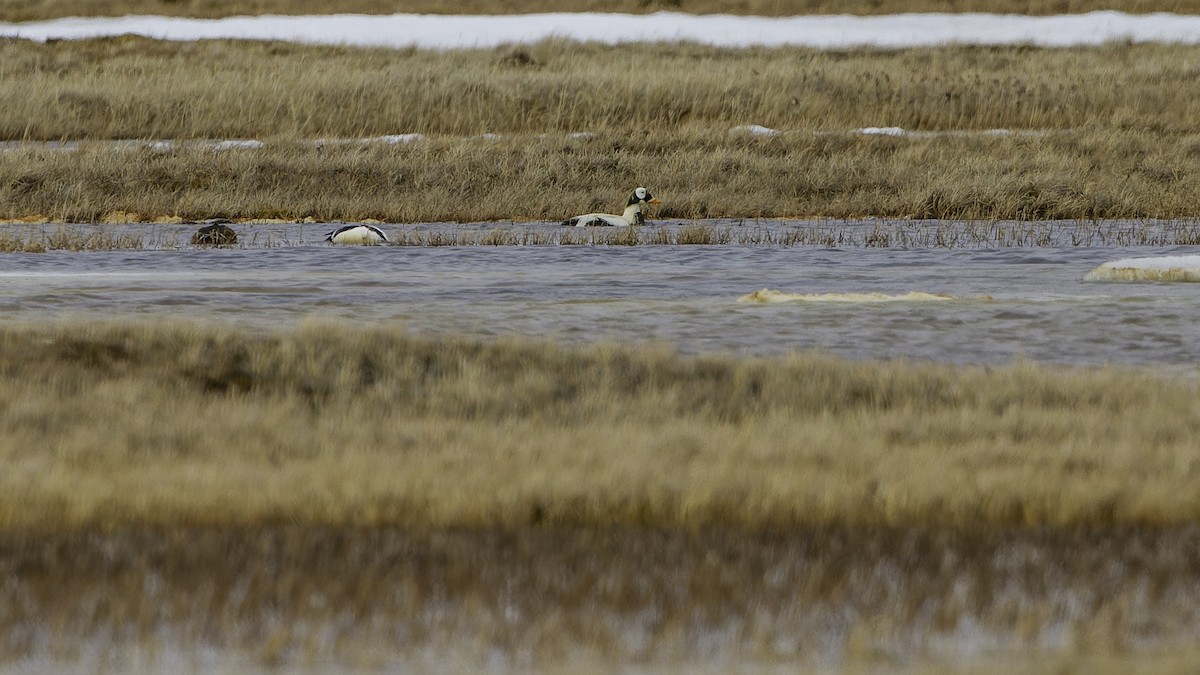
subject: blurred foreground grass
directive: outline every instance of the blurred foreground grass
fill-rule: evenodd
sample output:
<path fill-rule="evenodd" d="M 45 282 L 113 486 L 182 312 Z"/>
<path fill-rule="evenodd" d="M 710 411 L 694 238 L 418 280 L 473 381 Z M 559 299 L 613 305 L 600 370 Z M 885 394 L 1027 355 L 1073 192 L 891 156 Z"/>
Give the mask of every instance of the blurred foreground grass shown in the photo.
<path fill-rule="evenodd" d="M 169 324 L 127 326 L 5 327 L 0 334 L 0 366 L 7 375 L 0 393 L 0 529 L 44 531 L 139 526 L 247 526 L 283 522 L 330 526 L 511 527 L 529 525 L 682 527 L 915 526 L 996 527 L 1181 525 L 1200 516 L 1200 403 L 1195 384 L 1122 369 L 1072 370 L 1018 363 L 998 370 L 894 362 L 857 364 L 814 353 L 772 360 L 679 356 L 661 349 L 610 346 L 570 348 L 518 341 L 487 343 L 423 340 L 398 332 L 321 325 L 270 335 Z"/>
<path fill-rule="evenodd" d="M 123 326 L 75 323 L 0 327 L 0 665 L 29 669 L 108 671 L 186 669 L 270 672 L 274 669 L 600 672 L 631 665 L 650 672 L 804 669 L 933 672 L 1185 672 L 1194 662 L 1200 539 L 1200 401 L 1195 380 L 1114 368 L 1062 369 L 1019 363 L 993 370 L 900 362 L 847 362 L 814 353 L 773 359 L 681 356 L 661 349 L 605 345 L 569 348 L 528 341 L 426 340 L 396 330 L 314 325 L 267 333 L 169 322 Z"/>

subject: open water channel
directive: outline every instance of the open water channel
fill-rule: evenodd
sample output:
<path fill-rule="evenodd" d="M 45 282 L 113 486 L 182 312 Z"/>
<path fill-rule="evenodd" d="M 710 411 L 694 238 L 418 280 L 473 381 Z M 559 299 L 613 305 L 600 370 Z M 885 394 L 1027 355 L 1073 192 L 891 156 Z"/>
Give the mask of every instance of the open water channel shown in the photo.
<path fill-rule="evenodd" d="M 1048 240 L 1049 245 L 861 246 L 738 244 L 740 240 L 782 239 L 788 224 L 759 225 L 772 233 L 745 237 L 748 225 L 712 226 L 733 242 L 710 245 L 574 245 L 334 246 L 322 240 L 333 224 L 238 225 L 241 244 L 226 249 L 190 246 L 194 225 L 118 226 L 146 239 L 140 249 L 80 252 L 58 250 L 0 255 L 0 319 L 8 322 L 67 319 L 178 318 L 277 328 L 312 319 L 402 326 L 413 334 L 493 337 L 519 335 L 569 342 L 602 341 L 667 344 L 685 353 L 718 352 L 757 356 L 815 349 L 854 359 L 899 358 L 956 363 L 1003 364 L 1021 357 L 1047 363 L 1193 366 L 1200 361 L 1200 284 L 1084 280 L 1101 263 L 1129 257 L 1197 255 L 1200 245 L 1076 245 Z M 417 228 L 426 234 L 495 231 L 494 225 L 382 226 L 394 241 Z M 569 229 L 535 222 L 507 228 L 521 237 L 543 241 Z M 43 232 L 69 226 L 42 225 Z"/>

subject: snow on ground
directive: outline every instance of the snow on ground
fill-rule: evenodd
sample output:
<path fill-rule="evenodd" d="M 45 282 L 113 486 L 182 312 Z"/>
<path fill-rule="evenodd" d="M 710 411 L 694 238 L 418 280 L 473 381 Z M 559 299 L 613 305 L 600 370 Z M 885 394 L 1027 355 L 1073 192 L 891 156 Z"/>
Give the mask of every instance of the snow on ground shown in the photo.
<path fill-rule="evenodd" d="M 745 125 L 732 128 L 731 133 L 738 133 L 762 136 L 775 136 L 780 135 L 785 132 L 759 125 Z"/>
<path fill-rule="evenodd" d="M 59 19 L 45 22 L 0 23 L 0 36 L 17 36 L 35 40 L 83 38 L 131 33 L 171 40 L 218 39 L 267 39 L 310 43 L 448 49 L 534 42 L 554 37 L 611 43 L 684 40 L 730 47 L 792 45 L 831 49 L 865 46 L 899 48 L 958 43 L 985 44 L 1028 44 L 1051 47 L 1099 44 L 1116 41 L 1200 44 L 1200 17 L 1161 13 L 1142 15 L 1103 11 L 1089 13 L 1040 17 L 986 14 L 909 14 L 874 16 L 830 16 L 760 17 L 667 13 L 636 15 L 604 13 L 556 13 L 501 16 L 417 15 L 240 16 L 213 20 L 144 16 Z"/>

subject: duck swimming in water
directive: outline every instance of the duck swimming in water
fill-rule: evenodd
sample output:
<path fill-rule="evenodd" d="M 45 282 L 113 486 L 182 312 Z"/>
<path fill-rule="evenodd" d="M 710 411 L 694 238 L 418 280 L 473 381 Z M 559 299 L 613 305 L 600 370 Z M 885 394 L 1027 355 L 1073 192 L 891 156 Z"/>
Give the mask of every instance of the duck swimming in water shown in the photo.
<path fill-rule="evenodd" d="M 581 215 L 570 218 L 562 222 L 563 226 L 583 227 L 588 226 L 602 226 L 625 227 L 633 225 L 644 225 L 645 221 L 642 210 L 644 204 L 656 204 L 661 203 L 659 199 L 653 197 L 645 187 L 638 187 L 629 196 L 626 207 L 622 215 L 595 213 Z"/>
<path fill-rule="evenodd" d="M 343 226 L 328 234 L 325 240 L 334 244 L 361 245 L 374 245 L 390 242 L 384 232 L 374 226 L 363 224 Z"/>

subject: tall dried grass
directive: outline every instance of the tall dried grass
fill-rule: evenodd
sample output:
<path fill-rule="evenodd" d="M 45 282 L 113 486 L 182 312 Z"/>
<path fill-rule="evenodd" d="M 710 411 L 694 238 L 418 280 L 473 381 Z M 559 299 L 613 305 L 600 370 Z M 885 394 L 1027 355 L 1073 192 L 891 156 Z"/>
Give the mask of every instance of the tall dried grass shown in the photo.
<path fill-rule="evenodd" d="M 1190 164 L 1200 151 L 1200 138 L 1188 124 L 1200 111 L 1176 84 L 1190 79 L 1199 47 L 1145 46 L 1063 50 L 964 47 L 896 52 L 825 53 L 802 50 L 722 50 L 693 46 L 644 46 L 619 49 L 552 42 L 530 47 L 522 60 L 501 49 L 443 53 L 325 48 L 269 43 L 211 42 L 180 44 L 126 38 L 41 45 L 9 39 L 0 47 L 0 139 L 263 138 L 265 148 L 227 151 L 179 142 L 169 148 L 84 144 L 74 151 L 27 145 L 0 151 L 0 218 L 41 214 L 57 220 L 90 221 L 117 209 L 155 216 L 419 221 L 556 220 L 582 211 L 613 210 L 630 186 L 646 183 L 665 199 L 658 218 L 797 216 L 1015 219 L 1180 217 L 1193 215 L 1200 179 Z M 432 137 L 406 144 L 312 143 L 325 137 L 370 137 L 416 131 Z M 851 130 L 880 124 L 941 133 L 903 137 L 865 136 Z M 730 131 L 749 122 L 785 129 L 785 135 L 758 136 Z M 979 133 L 997 126 L 1024 133 Z"/>
<path fill-rule="evenodd" d="M 268 335 L 176 326 L 84 327 L 10 328 L 0 331 L 0 367 L 7 374 L 0 397 L 0 530 L 17 531 L 144 526 L 249 526 L 280 521 L 334 526 L 511 527 L 527 525 L 666 527 L 728 525 L 750 528 L 843 525 L 994 527 L 1019 526 L 1176 525 L 1200 516 L 1200 496 L 1191 488 L 1200 469 L 1200 408 L 1195 385 L 1117 369 L 1074 371 L 1021 365 L 989 371 L 900 363 L 847 363 L 814 354 L 774 360 L 681 357 L 664 351 L 603 346 L 571 349 L 519 342 L 424 341 L 392 331 L 321 327 Z"/>

